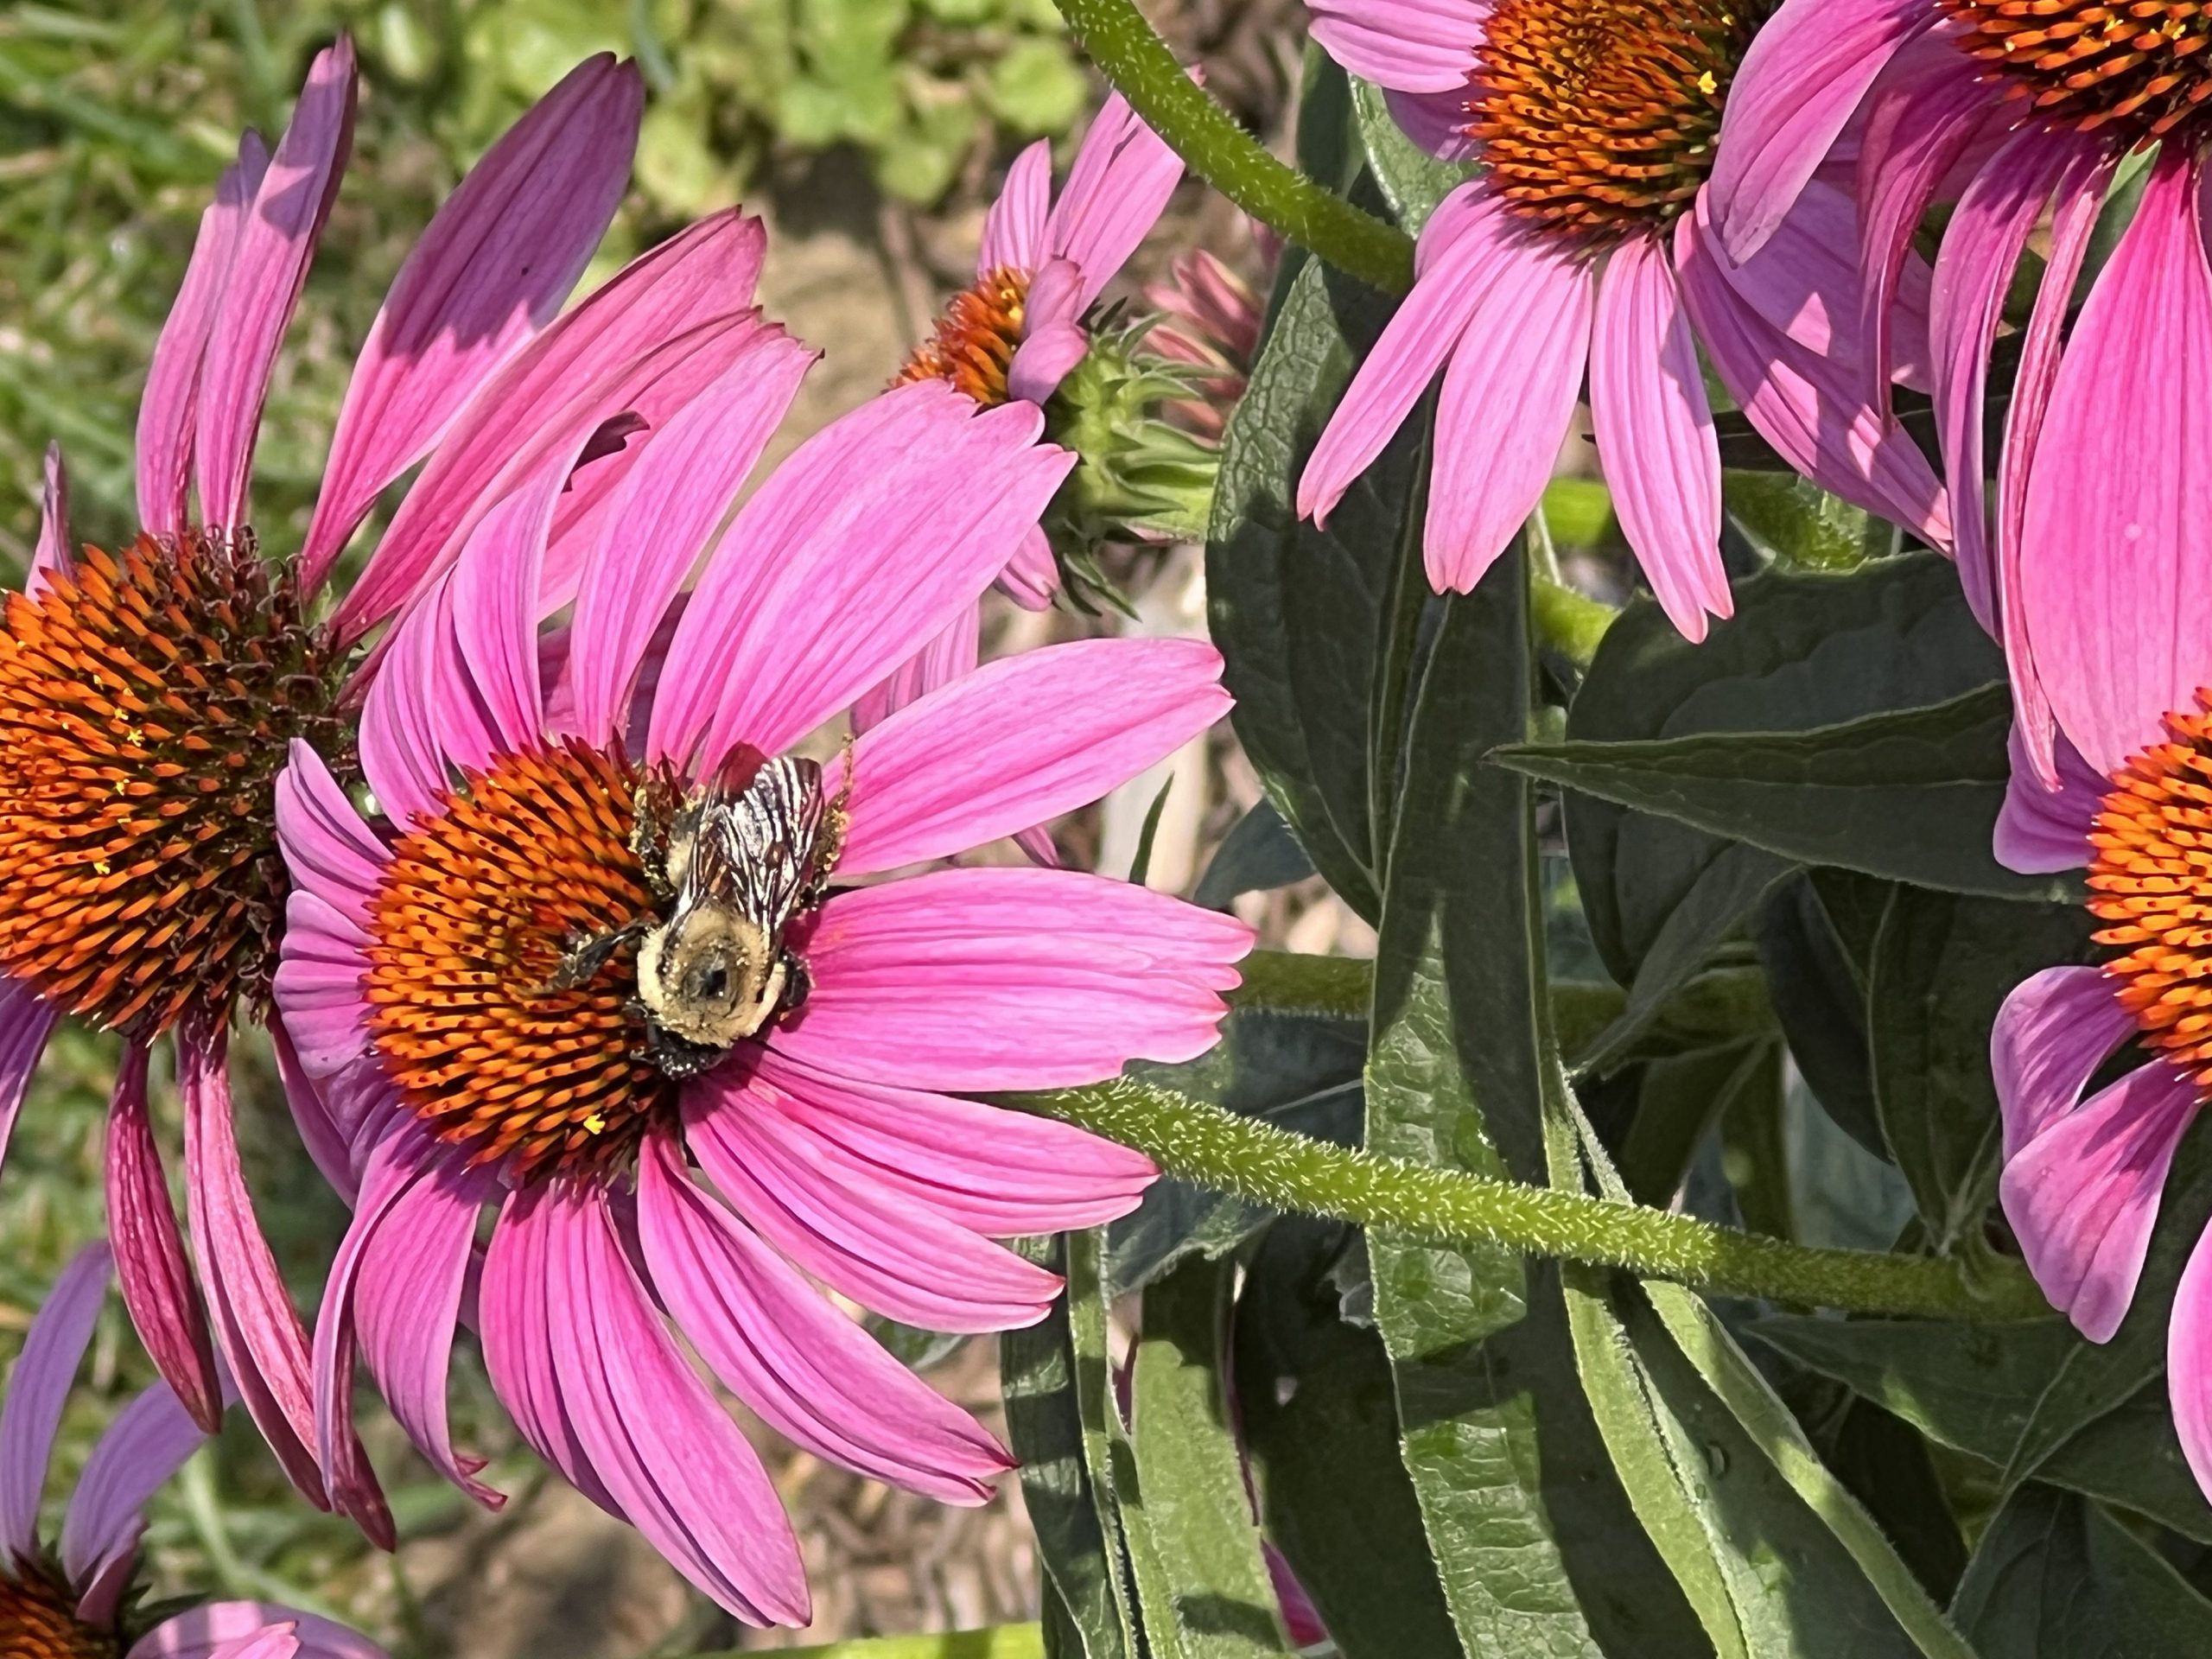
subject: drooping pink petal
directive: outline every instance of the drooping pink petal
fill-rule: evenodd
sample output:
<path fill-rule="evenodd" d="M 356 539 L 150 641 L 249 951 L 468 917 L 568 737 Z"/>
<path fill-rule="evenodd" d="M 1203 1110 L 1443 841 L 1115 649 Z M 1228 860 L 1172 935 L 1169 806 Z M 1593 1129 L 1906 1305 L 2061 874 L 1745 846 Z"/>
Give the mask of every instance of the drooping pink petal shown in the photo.
<path fill-rule="evenodd" d="M 314 1431 L 307 1336 L 259 1224 L 240 1164 L 226 1073 L 227 1033 L 181 1028 L 177 1043 L 179 1086 L 184 1104 L 187 1211 L 218 1344 L 244 1402 L 281 1466 L 302 1496 L 318 1509 L 330 1509 L 332 1500 L 313 1449 Z"/>
<path fill-rule="evenodd" d="M 949 870 L 832 896 L 804 949 L 814 988 L 798 1015 L 769 1036 L 772 1046 L 835 1076 L 959 1092 L 1069 1086 L 1113 1076 L 1130 1058 L 1186 1061 L 1211 1046 L 1251 933 L 1241 922 L 1126 883 L 1064 870 L 975 868 Z M 942 1017 L 948 997 L 963 1010 L 957 1022 Z"/>
<path fill-rule="evenodd" d="M 272 1011 L 267 1026 L 285 1100 L 301 1139 L 321 1174 L 350 1206 L 357 1196 L 358 1183 L 350 1162 L 350 1140 L 334 1113 L 322 1086 L 304 1065 L 281 1014 Z"/>
<path fill-rule="evenodd" d="M 1080 271 L 1076 312 L 1087 311 L 1158 220 L 1183 174 L 1183 159 L 1137 117 L 1119 92 L 1111 95 L 1084 135 L 1065 181 L 1046 219 L 1043 244 L 1048 257 L 1069 259 Z"/>
<path fill-rule="evenodd" d="M 975 671 L 980 657 L 981 607 L 964 607 L 947 626 L 893 673 L 855 703 L 851 712 L 854 732 L 865 733 L 912 702 Z"/>
<path fill-rule="evenodd" d="M 481 715 L 454 734 L 446 752 L 449 762 L 461 767 L 480 769 L 498 755 L 524 753 L 543 744 L 544 723 L 537 646 L 536 597 L 541 562 L 568 467 L 556 461 L 490 511 L 474 529 L 449 575 L 450 635 Z M 459 748 L 457 740 L 467 740 L 471 748 Z"/>
<path fill-rule="evenodd" d="M 383 1649 L 353 1630 L 318 1617 L 267 1602 L 227 1601 L 206 1604 L 162 1623 L 132 1647 L 126 1659 L 205 1659 L 221 1643 L 250 1638 L 271 1626 L 289 1626 L 302 1659 L 387 1659 Z"/>
<path fill-rule="evenodd" d="M 1689 316 L 1715 372 L 1760 435 L 1791 465 L 1834 495 L 1905 526 L 1936 549 L 1949 547 L 1949 524 L 1942 487 L 1911 438 L 1894 423 L 1884 422 L 1863 402 L 1856 375 L 1773 327 L 1737 293 L 1704 218 L 1708 191 L 1675 224 L 1675 264 Z"/>
<path fill-rule="evenodd" d="M 687 1579 L 727 1610 L 752 1623 L 804 1625 L 810 1618 L 810 1600 L 795 1537 L 772 1483 L 742 1434 L 677 1351 L 624 1251 L 602 1191 L 587 1188 L 556 1194 L 548 1205 L 550 1295 L 565 1314 L 552 1325 L 553 1359 L 575 1431 L 633 1524 Z"/>
<path fill-rule="evenodd" d="M 1463 101 L 1491 7 L 1487 0 L 1433 0 L 1428 3 L 1406 3 L 1404 0 L 1312 0 L 1309 33 L 1313 42 L 1347 72 L 1395 92 L 1458 93 Z"/>
<path fill-rule="evenodd" d="M 29 1083 L 60 1011 L 21 982 L 0 977 L 0 1161 L 3 1161 L 15 1123 Z"/>
<path fill-rule="evenodd" d="M 1014 1460 L 982 1427 L 898 1362 L 730 1214 L 693 1184 L 673 1143 L 655 1137 L 640 1153 L 637 1230 L 654 1293 L 685 1337 L 726 1386 L 789 1440 L 842 1466 L 956 1505 L 988 1502 L 992 1478 L 1014 1466 Z"/>
<path fill-rule="evenodd" d="M 79 1589 L 79 1617 L 98 1623 L 111 1618 L 130 1585 L 147 1503 L 207 1439 L 166 1382 L 156 1382 L 130 1402 L 98 1440 L 74 1487 L 65 1513 L 60 1544 L 60 1562 L 71 1584 Z"/>
<path fill-rule="evenodd" d="M 106 1205 L 118 1277 L 126 1306 L 150 1358 L 204 1431 L 213 1433 L 220 1421 L 224 1402 L 205 1309 L 187 1258 L 149 1115 L 147 1088 L 148 1050 L 134 1041 L 124 1047 L 109 1113 L 105 1165 Z"/>
<path fill-rule="evenodd" d="M 2107 1341 L 2125 1316 L 2139 1276 L 2174 1149 L 2199 1106 L 2194 1081 L 2161 1060 L 2154 1059 L 2061 1117 L 2050 1120 L 2007 1158 L 1999 1188 L 2004 1211 L 2040 1288 L 2092 1342 Z"/>
<path fill-rule="evenodd" d="M 636 67 L 602 54 L 578 66 L 491 148 L 446 201 L 408 255 L 367 336 L 346 390 L 312 523 L 299 557 L 318 570 L 344 545 L 379 493 L 429 449 L 477 385 L 557 312 L 601 240 L 626 188 L 642 107 L 643 83 Z"/>
<path fill-rule="evenodd" d="M 1920 0 L 1789 0 L 1758 31 L 1731 84 L 1708 189 L 1728 253 L 1738 264 L 1752 257 L 1789 211 L 1898 48 L 1942 15 Z"/>
<path fill-rule="evenodd" d="M 1719 550 L 1721 505 L 1718 442 L 1695 345 L 1665 249 L 1657 238 L 1635 238 L 1616 249 L 1599 283 L 1590 353 L 1589 385 L 1592 426 L 1612 500 L 1624 534 L 1666 614 L 1688 640 L 1703 639 L 1707 614 L 1725 618 L 1732 613 L 1732 601 Z"/>
<path fill-rule="evenodd" d="M 365 919 L 367 901 L 375 893 L 391 855 L 388 848 L 359 815 L 317 752 L 303 741 L 293 740 L 289 751 L 289 765 L 277 779 L 274 818 L 294 880 L 358 920 Z"/>
<path fill-rule="evenodd" d="M 2212 680 L 2212 279 L 2197 227 L 2194 181 L 2187 160 L 2161 160 L 2155 167 L 2137 216 L 2085 302 L 2060 365 L 2029 479 L 2019 545 L 2019 607 L 2037 672 L 2057 722 L 2094 770 L 2110 775 L 2133 753 L 2160 738 L 2164 712 L 2195 708 L 2195 689 Z"/>
<path fill-rule="evenodd" d="M 1038 439 L 1042 417 L 1033 406 L 1017 403 L 983 411 L 944 382 L 913 383 L 878 397 L 802 444 L 738 513 L 701 578 L 671 645 L 652 719 L 649 757 L 699 760 L 698 772 L 710 772 L 741 742 L 774 754 L 855 701 L 976 601 L 1038 519 L 1076 457 Z"/>
<path fill-rule="evenodd" d="M 2077 1106 L 2092 1076 L 2129 1036 L 2135 1022 L 2118 1000 L 2113 981 L 2099 968 L 2061 965 L 2033 975 L 2010 992 L 1992 1028 L 1992 1067 L 2001 1111 L 2004 1151 L 2008 1159 Z"/>
<path fill-rule="evenodd" d="M 68 566 L 73 559 L 69 534 L 67 478 L 61 447 L 58 442 L 49 442 L 44 456 L 39 532 L 24 582 L 24 593 L 35 599 L 45 591 L 52 574 Z"/>
<path fill-rule="evenodd" d="M 2208 1229 L 2193 1248 L 2177 1288 L 2167 1332 L 2166 1359 L 2168 1390 L 2175 1428 L 2190 1467 L 2202 1490 L 2212 1491 L 2212 1229 Z"/>
<path fill-rule="evenodd" d="M 383 815 L 404 831 L 414 819 L 435 814 L 451 782 L 445 769 L 439 721 L 435 715 L 441 657 L 450 658 L 444 624 L 435 604 L 418 604 L 380 642 L 387 661 L 367 688 L 359 729 L 359 760 L 365 780 Z M 441 598 L 434 581 L 429 597 Z"/>
<path fill-rule="evenodd" d="M 1302 470 L 1296 495 L 1298 514 L 1322 525 L 1342 496 L 1387 446 L 1459 340 L 1496 269 L 1517 250 L 1503 204 L 1478 181 L 1458 188 L 1433 213 L 1417 246 L 1417 279 L 1358 369 Z"/>
<path fill-rule="evenodd" d="M 748 1103 L 764 1109 L 760 1120 L 766 1133 L 808 1139 L 846 1161 L 857 1173 L 888 1185 L 986 1236 L 1007 1237 L 1103 1224 L 1133 1209 L 1158 1173 L 1145 1155 L 1054 1120 L 951 1096 L 830 1077 L 811 1071 L 771 1048 L 758 1054 Z"/>
<path fill-rule="evenodd" d="M 458 539 L 501 476 L 531 471 L 534 458 L 570 437 L 558 418 L 579 400 L 579 389 L 620 385 L 622 369 L 706 326 L 746 315 L 766 251 L 760 223 L 733 210 L 709 218 L 642 256 L 530 342 L 482 385 L 454 421 L 333 620 L 345 639 L 356 639 L 397 610 L 458 551 Z M 311 585 L 327 575 L 328 561 L 302 569 Z"/>
<path fill-rule="evenodd" d="M 199 391 L 194 457 L 202 523 L 224 530 L 247 523 L 247 486 L 259 421 L 279 346 L 302 287 L 350 149 L 357 89 L 353 44 L 344 36 L 315 59 L 289 124 L 246 211 L 208 330 Z"/>
<path fill-rule="evenodd" d="M 268 152 L 259 136 L 249 129 L 241 138 L 237 161 L 220 175 L 213 201 L 204 213 L 181 286 L 156 341 L 136 424 L 137 501 L 141 528 L 158 535 L 175 535 L 186 528 L 189 518 L 188 496 L 201 381 L 208 338 L 246 215 L 269 166 Z"/>
<path fill-rule="evenodd" d="M 1128 639 L 1072 642 L 1001 659 L 944 687 L 866 733 L 856 746 L 853 764 L 852 825 L 838 862 L 843 875 L 868 874 L 965 850 L 1093 802 L 1192 738 L 1225 714 L 1230 700 L 1220 686 L 1221 658 L 1211 645 L 1201 640 Z"/>
<path fill-rule="evenodd" d="M 871 1192 L 826 1162 L 806 1165 L 760 1131 L 752 1099 L 768 1086 L 753 1078 L 702 1081 L 686 1092 L 683 1107 L 685 1142 L 703 1171 L 738 1215 L 798 1268 L 871 1310 L 925 1329 L 969 1333 L 1021 1327 L 1042 1319 L 1059 1287 L 1059 1279 L 920 1205 L 883 1190 Z"/>
<path fill-rule="evenodd" d="M 2012 276 L 2053 188 L 2081 144 L 2069 134 L 2032 124 L 2024 128 L 1974 176 L 1945 228 L 1929 303 L 1934 400 L 1944 474 L 1955 483 L 1949 493 L 1957 562 L 1962 587 L 1976 617 L 1993 636 L 2000 633 L 1996 570 L 1984 509 L 1984 397 L 1993 344 Z"/>
<path fill-rule="evenodd" d="M 2005 421 L 1998 476 L 1998 580 L 2008 674 L 2013 690 L 2016 725 L 2023 734 L 2034 774 L 2049 788 L 2060 785 L 2057 722 L 2036 659 L 2022 588 L 2029 485 L 2060 365 L 2061 342 L 2076 285 L 2118 158 L 2116 150 L 2091 149 L 2078 157 L 2056 188 L 2044 276 L 2024 339 Z"/>
<path fill-rule="evenodd" d="M 976 276 L 982 279 L 1001 269 L 1033 272 L 1045 259 L 1045 227 L 1051 205 L 1052 156 L 1050 140 L 1039 139 L 1024 149 L 1009 168 L 1000 194 L 987 213 L 976 262 Z"/>
<path fill-rule="evenodd" d="M 1993 850 L 1999 863 L 2023 874 L 2049 874 L 2084 868 L 2092 855 L 2087 836 L 2108 783 L 2090 771 L 2069 741 L 2058 734 L 2056 760 L 2062 787 L 2050 791 L 2033 773 L 2019 723 L 2016 720 L 2008 734 L 2009 770 L 2005 796 L 1993 836 Z"/>
<path fill-rule="evenodd" d="M 597 744 L 624 728 L 645 650 L 673 597 L 724 518 L 790 405 L 815 356 L 783 334 L 763 332 L 708 389 L 655 435 L 614 494 L 582 574 L 569 636 L 571 709 L 563 728 Z"/>
<path fill-rule="evenodd" d="M 996 586 L 1019 606 L 1033 612 L 1049 609 L 1062 584 L 1058 564 L 1047 537 L 1041 528 L 1033 527 L 1021 537 L 1014 554 L 998 576 Z"/>
<path fill-rule="evenodd" d="M 0 1402 L 0 1548 L 10 1560 L 30 1560 L 37 1551 L 40 1499 L 64 1405 L 106 1295 L 111 1260 L 105 1242 L 82 1249 L 57 1277 L 30 1325 Z"/>
<path fill-rule="evenodd" d="M 1467 321 L 1446 369 L 1437 413 L 1423 550 L 1429 583 L 1440 592 L 1469 593 L 1536 506 L 1554 470 L 1580 397 L 1591 334 L 1595 279 L 1583 257 L 1560 257 L 1529 243 L 1499 260 Z M 1495 418 L 1500 408 L 1515 411 L 1510 423 Z"/>

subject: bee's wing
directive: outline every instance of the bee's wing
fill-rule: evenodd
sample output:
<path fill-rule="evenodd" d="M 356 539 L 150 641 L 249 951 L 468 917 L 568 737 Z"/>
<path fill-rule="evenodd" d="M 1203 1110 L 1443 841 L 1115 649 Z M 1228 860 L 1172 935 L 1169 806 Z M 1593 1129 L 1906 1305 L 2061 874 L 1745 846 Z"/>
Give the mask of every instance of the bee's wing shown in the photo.
<path fill-rule="evenodd" d="M 767 762 L 747 787 L 732 801 L 709 810 L 694 853 L 688 887 L 728 904 L 772 935 L 790 918 L 808 884 L 823 813 L 818 765 L 804 759 L 784 757 Z"/>

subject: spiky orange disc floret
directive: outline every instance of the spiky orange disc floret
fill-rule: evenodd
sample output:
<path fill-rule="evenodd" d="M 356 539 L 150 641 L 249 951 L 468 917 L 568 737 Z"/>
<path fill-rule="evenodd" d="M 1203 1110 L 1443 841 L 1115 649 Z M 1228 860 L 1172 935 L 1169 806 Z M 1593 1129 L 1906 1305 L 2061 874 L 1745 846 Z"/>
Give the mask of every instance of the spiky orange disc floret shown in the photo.
<path fill-rule="evenodd" d="M 640 773 L 619 757 L 574 744 L 546 753 L 505 757 L 449 792 L 442 811 L 401 837 L 372 904 L 365 991 L 374 1042 L 408 1103 L 442 1141 L 467 1147 L 474 1163 L 504 1162 L 517 1176 L 612 1169 L 625 1162 L 651 1120 L 674 1100 L 668 1079 L 642 1054 L 643 1025 L 628 1009 L 634 994 L 634 945 L 620 945 L 588 982 L 571 989 L 550 988 L 574 942 L 620 929 L 652 913 L 655 906 L 631 842 Z"/>
<path fill-rule="evenodd" d="M 333 715 L 336 663 L 322 632 L 307 626 L 290 573 L 260 562 L 248 537 L 220 540 L 190 535 L 173 541 L 144 537 L 116 555 L 88 548 L 38 596 L 10 594 L 0 639 L 0 968 L 75 1014 L 102 1026 L 157 1034 L 194 1005 L 226 1018 L 235 1001 L 264 998 L 288 882 L 273 831 L 274 785 L 295 737 L 331 753 L 346 740 Z"/>
<path fill-rule="evenodd" d="M 1762 0 L 1500 0 L 1490 16 L 1468 92 L 1468 136 L 1479 144 L 1495 188 L 1524 213 L 1577 233 L 1603 238 L 1665 223 L 1690 202 L 1709 170 L 1728 86 L 1766 3 Z"/>
<path fill-rule="evenodd" d="M 918 349 L 893 380 L 894 385 L 929 379 L 944 379 L 986 408 L 1008 402 L 1007 375 L 1012 359 L 1021 340 L 1028 281 L 1027 274 L 1005 266 L 994 270 L 951 299 L 935 327 L 931 339 Z"/>
<path fill-rule="evenodd" d="M 76 1597 L 58 1573 L 42 1560 L 12 1563 L 14 1577 L 0 1570 L 0 1655 L 9 1659 L 115 1659 L 124 1650 L 121 1633 L 113 1628 L 101 1629 L 86 1624 L 75 1615 Z"/>
<path fill-rule="evenodd" d="M 1969 54 L 2002 70 L 2016 94 L 2051 120 L 2091 131 L 2117 122 L 2139 137 L 2161 137 L 2183 125 L 2212 130 L 2212 5 L 2190 0 L 1936 0 L 1941 8 L 1967 27 L 1959 44 Z"/>
<path fill-rule="evenodd" d="M 2106 969 L 2120 982 L 2120 1000 L 2137 1019 L 2150 1045 L 2212 1084 L 2212 719 L 2199 712 L 2166 716 L 2169 740 L 2131 759 L 2101 802 L 2089 836 L 2094 853 L 2088 877 L 2092 913 L 2110 925 L 2094 937 L 2121 950 Z"/>

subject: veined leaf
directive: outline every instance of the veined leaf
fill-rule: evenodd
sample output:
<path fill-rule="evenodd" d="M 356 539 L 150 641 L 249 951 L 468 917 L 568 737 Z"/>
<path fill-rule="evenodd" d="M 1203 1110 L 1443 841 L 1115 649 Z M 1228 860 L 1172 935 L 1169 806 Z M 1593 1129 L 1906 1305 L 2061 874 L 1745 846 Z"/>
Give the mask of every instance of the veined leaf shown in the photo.
<path fill-rule="evenodd" d="M 2015 1495 L 1989 1526 L 1979 1544 L 1955 1602 L 1955 1612 L 1983 1659 L 2146 1659 L 2147 1656 L 2188 1655 L 2212 1650 L 2212 1606 L 2156 1553 L 2094 1504 L 2077 1497 L 2031 1485 Z"/>

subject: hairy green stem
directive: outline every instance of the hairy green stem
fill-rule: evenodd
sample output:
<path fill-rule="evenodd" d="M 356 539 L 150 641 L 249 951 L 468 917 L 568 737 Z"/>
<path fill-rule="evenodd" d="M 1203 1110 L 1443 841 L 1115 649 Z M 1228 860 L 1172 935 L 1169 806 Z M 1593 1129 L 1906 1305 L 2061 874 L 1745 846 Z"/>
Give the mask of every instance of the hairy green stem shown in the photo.
<path fill-rule="evenodd" d="M 1949 1259 L 1804 1247 L 1643 1206 L 1351 1152 L 1150 1085 L 1122 1078 L 1086 1088 L 1024 1096 L 1010 1102 L 1077 1125 L 1146 1153 L 1170 1174 L 1285 1211 L 1328 1217 L 1440 1243 L 1489 1242 L 1522 1252 L 1625 1269 L 1714 1293 L 1866 1313 L 1969 1320 L 2018 1320 L 2050 1313 L 2048 1303 L 2021 1265 L 2001 1258 L 1974 1267 Z"/>
<path fill-rule="evenodd" d="M 1414 243 L 1402 232 L 1353 206 L 1274 158 L 1188 75 L 1166 43 L 1154 31 L 1132 0 L 1055 0 L 1072 37 L 1138 115 L 1207 182 L 1249 213 L 1332 264 L 1389 293 L 1402 293 L 1412 285 Z"/>

